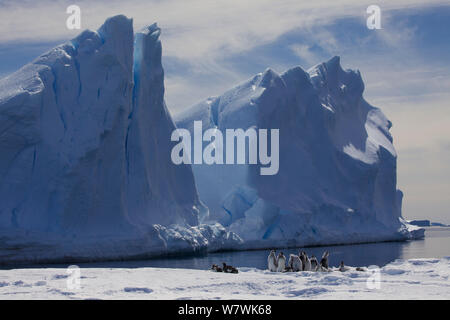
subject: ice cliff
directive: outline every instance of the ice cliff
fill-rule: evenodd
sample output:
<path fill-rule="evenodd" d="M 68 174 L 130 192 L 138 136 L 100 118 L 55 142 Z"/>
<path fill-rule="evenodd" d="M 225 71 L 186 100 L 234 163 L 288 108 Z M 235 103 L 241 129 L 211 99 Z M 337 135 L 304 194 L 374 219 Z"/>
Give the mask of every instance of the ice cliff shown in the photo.
<path fill-rule="evenodd" d="M 193 131 L 193 120 L 201 120 L 203 129 L 216 128 L 222 130 L 240 128 L 245 130 L 249 128 L 279 129 L 280 150 L 279 154 L 280 164 L 278 175 L 260 175 L 259 165 L 216 165 L 194 164 L 193 169 L 200 198 L 210 209 L 210 218 L 218 221 L 245 240 L 243 247 L 297 246 L 405 239 L 420 236 L 421 232 L 407 225 L 401 217 L 402 192 L 396 189 L 396 154 L 389 131 L 391 123 L 380 110 L 367 103 L 363 98 L 364 84 L 359 71 L 343 70 L 338 56 L 312 68 L 307 73 L 301 67 L 295 67 L 280 75 L 269 69 L 219 96 L 209 98 L 175 116 L 177 126 Z"/>
<path fill-rule="evenodd" d="M 53 49 L 11 75 L 0 80 L 0 263 L 19 262 L 46 262 L 141 258 L 170 253 L 324 244 L 407 239 L 421 234 L 401 218 L 402 193 L 396 189 L 396 155 L 389 130 L 391 124 L 379 109 L 369 105 L 363 98 L 364 85 L 359 72 L 343 71 L 338 56 L 305 72 L 299 66 L 281 74 L 268 70 L 218 97 L 210 98 L 177 116 L 177 126 L 192 131 L 193 120 L 202 120 L 204 130 L 211 128 L 225 129 L 250 128 L 279 129 L 280 137 L 279 172 L 274 176 L 260 176 L 260 165 L 175 165 L 171 160 L 171 134 L 176 127 L 164 103 L 164 74 L 161 62 L 160 29 L 154 24 L 134 34 L 132 20 L 121 15 L 109 19 L 96 31 L 85 31 L 73 40 Z"/>
<path fill-rule="evenodd" d="M 0 82 L 0 261 L 49 261 L 65 259 L 110 259 L 143 256 L 171 252 L 204 250 L 239 243 L 240 239 L 226 231 L 219 225 L 199 226 L 199 214 L 207 215 L 207 208 L 199 202 L 191 166 L 175 166 L 170 160 L 170 135 L 175 127 L 164 101 L 164 76 L 161 59 L 160 29 L 154 24 L 133 35 L 132 20 L 121 15 L 107 20 L 97 31 L 85 31 L 71 41 L 53 49 Z"/>

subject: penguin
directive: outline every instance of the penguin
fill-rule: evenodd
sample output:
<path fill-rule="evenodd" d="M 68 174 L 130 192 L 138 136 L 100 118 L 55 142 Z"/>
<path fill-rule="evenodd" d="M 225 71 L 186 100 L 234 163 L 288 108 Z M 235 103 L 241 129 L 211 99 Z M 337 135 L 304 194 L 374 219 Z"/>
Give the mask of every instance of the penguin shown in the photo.
<path fill-rule="evenodd" d="M 339 268 L 339 271 L 344 272 L 349 270 L 349 267 L 347 267 L 344 265 L 344 261 L 341 261 Z"/>
<path fill-rule="evenodd" d="M 329 253 L 330 252 L 326 251 L 323 254 L 323 255 L 320 262 L 321 269 L 324 271 L 328 271 L 329 268 L 328 263 L 328 259 Z"/>
<path fill-rule="evenodd" d="M 364 267 L 356 267 L 356 271 L 359 271 L 364 272 L 368 270 Z"/>
<path fill-rule="evenodd" d="M 286 258 L 283 253 L 284 252 L 280 252 L 278 255 L 277 262 L 277 272 L 283 272 L 285 270 L 286 266 Z"/>
<path fill-rule="evenodd" d="M 303 270 L 306 271 L 311 271 L 311 264 L 310 260 L 307 255 L 306 252 L 302 251 L 301 254 L 303 257 L 303 261 L 302 259 L 303 265 Z"/>
<path fill-rule="evenodd" d="M 284 268 L 286 269 L 282 272 L 293 272 L 293 270 L 289 265 L 289 264 Z"/>
<path fill-rule="evenodd" d="M 222 272 L 222 267 L 221 269 L 218 265 L 214 264 L 213 264 L 211 268 L 211 270 L 215 271 L 216 272 Z"/>
<path fill-rule="evenodd" d="M 311 262 L 311 269 L 312 271 L 316 271 L 318 270 L 319 264 L 317 258 L 313 255 L 311 255 L 310 264 Z"/>
<path fill-rule="evenodd" d="M 305 252 L 301 251 L 299 254 L 299 257 L 302 263 L 302 271 L 304 271 L 305 267 L 305 263 L 306 263 L 304 254 L 303 253 Z"/>
<path fill-rule="evenodd" d="M 292 270 L 294 272 L 302 271 L 303 269 L 302 262 L 299 257 L 299 256 L 291 254 L 290 255 L 290 256 L 288 264 L 288 268 Z"/>
<path fill-rule="evenodd" d="M 272 250 L 269 255 L 268 258 L 268 267 L 269 271 L 274 272 L 278 271 L 277 270 L 277 261 L 275 253 L 275 250 Z"/>
<path fill-rule="evenodd" d="M 228 266 L 225 262 L 221 263 L 223 264 L 223 272 L 230 273 L 232 273 L 233 269 L 236 269 L 233 266 L 229 265 Z"/>

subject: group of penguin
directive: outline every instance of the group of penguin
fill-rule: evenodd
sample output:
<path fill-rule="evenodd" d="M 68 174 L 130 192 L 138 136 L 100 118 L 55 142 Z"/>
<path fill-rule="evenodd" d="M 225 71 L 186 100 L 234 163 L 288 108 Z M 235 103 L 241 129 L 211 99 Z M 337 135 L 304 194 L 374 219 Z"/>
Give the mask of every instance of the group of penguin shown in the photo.
<path fill-rule="evenodd" d="M 275 250 L 272 250 L 268 257 L 268 267 L 269 271 L 276 272 L 288 272 L 311 271 L 322 271 L 327 272 L 332 270 L 329 267 L 328 260 L 329 252 L 325 251 L 322 256 L 320 263 L 314 255 L 309 256 L 303 251 L 300 252 L 299 255 L 290 254 L 289 259 L 286 266 L 286 258 L 282 252 L 280 252 L 277 257 Z M 339 271 L 344 272 L 350 269 L 345 266 L 342 260 L 339 267 Z M 359 268 L 356 269 L 359 271 L 364 271 L 362 270 L 358 270 Z"/>
<path fill-rule="evenodd" d="M 211 270 L 215 271 L 216 272 L 234 273 L 238 273 L 238 269 L 230 265 L 228 265 L 224 262 L 222 263 L 223 267 L 219 267 L 218 265 L 214 264 L 212 265 Z"/>
<path fill-rule="evenodd" d="M 325 250 L 319 262 L 315 256 L 308 257 L 305 251 L 301 251 L 298 255 L 290 254 L 289 259 L 286 266 L 286 258 L 282 252 L 280 252 L 277 257 L 275 250 L 272 249 L 268 257 L 268 269 L 272 272 L 288 272 L 311 271 L 318 271 L 329 272 L 333 270 L 329 268 L 328 260 L 329 252 Z M 238 269 L 223 262 L 221 267 L 215 264 L 212 265 L 211 270 L 216 272 L 233 273 L 238 273 Z M 344 265 L 342 260 L 338 269 L 339 271 L 344 272 L 350 270 L 350 268 Z M 365 271 L 365 268 L 357 267 L 355 271 Z"/>

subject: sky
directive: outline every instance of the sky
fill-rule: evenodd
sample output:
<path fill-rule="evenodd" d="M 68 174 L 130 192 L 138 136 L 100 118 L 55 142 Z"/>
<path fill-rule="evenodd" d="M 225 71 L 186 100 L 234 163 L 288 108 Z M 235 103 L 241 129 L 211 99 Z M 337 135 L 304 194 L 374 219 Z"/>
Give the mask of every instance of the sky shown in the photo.
<path fill-rule="evenodd" d="M 269 67 L 279 72 L 298 65 L 306 69 L 339 54 L 343 68 L 360 69 L 365 85 L 364 98 L 371 104 L 381 109 L 393 123 L 392 133 L 398 156 L 398 187 L 404 192 L 403 215 L 409 219 L 429 219 L 450 224 L 450 1 L 424 1 L 408 0 L 386 1 L 346 0 L 341 1 L 327 0 L 306 1 L 300 0 L 164 0 L 145 1 L 141 0 L 121 1 L 117 0 L 77 1 L 4 1 L 0 0 L 0 77 L 6 76 L 51 48 L 76 36 L 82 30 L 69 30 L 66 26 L 67 15 L 66 8 L 74 3 L 81 8 L 81 28 L 97 29 L 107 17 L 122 13 L 133 19 L 135 30 L 156 21 L 162 29 L 163 65 L 165 70 L 166 102 L 171 112 L 176 113 L 207 97 L 218 95 Z M 369 30 L 366 25 L 367 6 L 377 4 L 381 10 L 381 30 Z"/>

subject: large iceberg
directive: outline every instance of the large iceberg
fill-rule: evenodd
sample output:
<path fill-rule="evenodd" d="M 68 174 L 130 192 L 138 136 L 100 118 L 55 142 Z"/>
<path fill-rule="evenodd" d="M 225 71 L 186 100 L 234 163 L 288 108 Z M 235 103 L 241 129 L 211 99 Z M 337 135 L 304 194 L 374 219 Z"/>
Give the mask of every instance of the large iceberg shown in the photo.
<path fill-rule="evenodd" d="M 71 41 L 55 48 L 13 74 L 0 81 L 0 261 L 5 262 L 127 258 L 184 251 L 189 252 L 211 248 L 228 248 L 242 241 L 218 224 L 199 225 L 199 217 L 207 216 L 207 209 L 199 200 L 191 167 L 187 165 L 176 166 L 170 160 L 171 141 L 170 136 L 175 127 L 164 101 L 163 69 L 161 63 L 160 29 L 154 24 L 133 35 L 132 20 L 123 16 L 117 16 L 107 20 L 98 31 L 85 31 Z"/>
<path fill-rule="evenodd" d="M 269 69 L 232 89 L 218 97 L 211 97 L 174 116 L 178 127 L 187 129 L 194 135 L 194 121 L 201 121 L 203 131 L 214 128 L 224 132 L 228 129 L 242 128 L 279 129 L 279 172 L 274 175 L 260 175 L 260 164 L 236 165 L 222 165 L 192 164 L 200 199 L 210 208 L 210 219 L 219 222 L 245 240 L 244 248 L 352 243 L 372 241 L 403 240 L 423 235 L 423 230 L 418 230 L 408 225 L 401 217 L 402 192 L 396 189 L 396 154 L 389 131 L 391 123 L 379 109 L 370 105 L 363 98 L 364 84 L 359 71 L 343 70 L 339 57 L 334 57 L 328 61 L 313 67 L 307 73 L 301 67 L 295 67 L 280 75 Z"/>
<path fill-rule="evenodd" d="M 160 30 L 155 23 L 134 34 L 132 20 L 121 15 L 109 19 L 96 31 L 85 31 L 74 39 L 48 52 L 10 76 L 0 80 L 0 263 L 72 261 L 139 258 L 174 253 L 270 247 L 347 243 L 388 240 L 402 240 L 424 235 L 420 229 L 409 226 L 401 217 L 402 194 L 396 187 L 396 155 L 389 130 L 391 124 L 380 110 L 369 105 L 362 97 L 364 85 L 359 72 L 343 71 L 338 56 L 305 72 L 298 66 L 280 75 L 270 69 L 218 97 L 209 98 L 177 115 L 176 126 L 164 103 L 164 74 L 161 62 Z M 170 140 L 176 127 L 193 131 L 194 120 L 202 121 L 203 129 L 279 129 L 279 172 L 273 175 L 260 175 L 261 164 L 205 165 L 174 164 L 170 154 L 177 143 Z"/>

